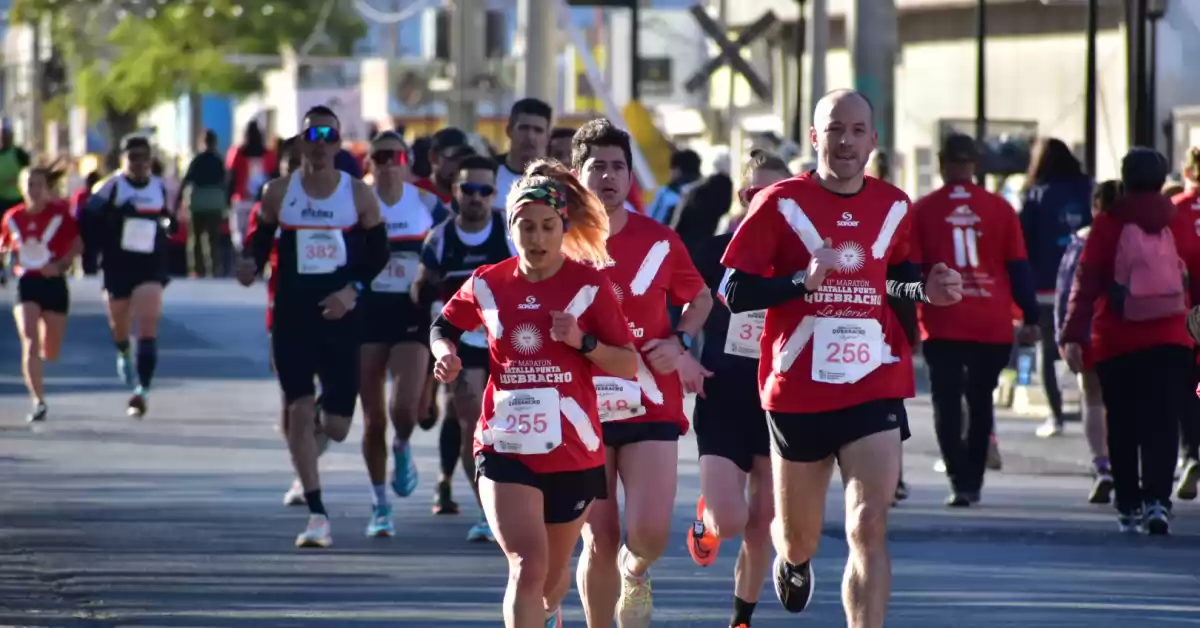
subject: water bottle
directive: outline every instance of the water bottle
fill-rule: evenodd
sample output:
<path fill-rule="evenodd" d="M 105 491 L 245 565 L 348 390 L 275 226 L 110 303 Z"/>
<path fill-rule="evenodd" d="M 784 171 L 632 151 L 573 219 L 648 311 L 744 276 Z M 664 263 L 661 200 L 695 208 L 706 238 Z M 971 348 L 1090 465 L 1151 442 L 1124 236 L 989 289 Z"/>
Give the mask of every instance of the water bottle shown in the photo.
<path fill-rule="evenodd" d="M 1019 347 L 1017 355 L 1017 384 L 1023 386 L 1027 386 L 1031 384 L 1032 376 L 1036 358 L 1035 347 Z"/>

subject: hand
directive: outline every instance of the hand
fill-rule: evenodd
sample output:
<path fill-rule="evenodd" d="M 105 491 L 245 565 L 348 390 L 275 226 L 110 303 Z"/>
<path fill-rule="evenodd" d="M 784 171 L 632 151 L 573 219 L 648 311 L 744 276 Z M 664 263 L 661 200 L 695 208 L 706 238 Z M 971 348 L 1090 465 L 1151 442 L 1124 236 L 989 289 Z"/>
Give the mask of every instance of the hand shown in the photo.
<path fill-rule="evenodd" d="M 641 348 L 651 368 L 659 374 L 669 374 L 675 372 L 680 355 L 685 352 L 677 336 L 664 339 L 653 339 L 645 343 Z"/>
<path fill-rule="evenodd" d="M 239 259 L 235 265 L 235 274 L 236 278 L 240 284 L 247 287 L 253 284 L 257 271 L 257 266 L 253 259 L 243 257 Z"/>
<path fill-rule="evenodd" d="M 1020 346 L 1027 347 L 1036 345 L 1040 339 L 1041 335 L 1041 330 L 1039 326 L 1026 324 L 1021 326 L 1017 334 L 1017 341 Z"/>
<path fill-rule="evenodd" d="M 346 286 L 340 290 L 331 294 L 318 303 L 323 308 L 322 313 L 323 317 L 327 320 L 339 320 L 355 307 L 357 297 L 357 293 L 352 286 Z"/>
<path fill-rule="evenodd" d="M 559 311 L 551 311 L 552 322 L 551 326 L 550 335 L 551 339 L 565 344 L 577 350 L 581 348 L 583 334 L 577 323 L 577 319 L 572 315 Z"/>
<path fill-rule="evenodd" d="M 1078 374 L 1083 370 L 1083 356 L 1082 347 L 1077 343 L 1066 343 L 1060 349 L 1060 353 L 1072 372 Z"/>
<path fill-rule="evenodd" d="M 805 279 L 805 287 L 810 293 L 818 290 L 827 276 L 838 268 L 838 252 L 832 248 L 832 240 L 828 237 L 823 240 L 821 248 L 812 252 L 807 270 L 807 275 Z"/>
<path fill-rule="evenodd" d="M 438 358 L 434 366 L 434 375 L 436 380 L 443 383 L 448 383 L 454 381 L 462 369 L 462 362 L 455 353 L 448 353 Z"/>
<path fill-rule="evenodd" d="M 962 278 L 958 272 L 949 268 L 943 263 L 938 263 L 933 266 L 928 275 L 925 286 L 925 291 L 930 303 L 937 306 L 945 306 L 957 303 L 962 300 Z"/>
<path fill-rule="evenodd" d="M 685 394 L 690 393 L 695 393 L 702 398 L 705 398 L 704 387 L 704 380 L 714 374 L 702 366 L 690 353 L 685 351 L 679 357 L 676 364 L 676 370 L 682 383 Z"/>

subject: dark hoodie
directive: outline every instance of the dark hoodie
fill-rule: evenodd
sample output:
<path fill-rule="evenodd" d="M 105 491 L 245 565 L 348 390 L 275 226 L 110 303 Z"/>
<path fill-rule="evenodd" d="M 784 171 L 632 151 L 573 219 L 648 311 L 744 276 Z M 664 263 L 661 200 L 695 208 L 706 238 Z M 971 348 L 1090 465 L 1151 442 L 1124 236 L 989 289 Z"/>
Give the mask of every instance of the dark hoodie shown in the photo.
<path fill-rule="evenodd" d="M 1186 313 L 1156 320 L 1136 322 L 1125 320 L 1113 296 L 1115 255 L 1121 232 L 1127 223 L 1133 222 L 1150 234 L 1169 228 L 1175 240 L 1177 251 L 1187 268 L 1191 303 L 1200 303 L 1200 243 L 1189 215 L 1177 211 L 1171 200 L 1157 193 L 1131 193 L 1115 202 L 1111 209 L 1097 216 L 1085 243 L 1068 306 L 1061 342 L 1088 345 L 1088 323 L 1092 321 L 1091 344 L 1097 361 L 1159 346 L 1174 345 L 1190 347 L 1194 344 L 1186 329 Z"/>

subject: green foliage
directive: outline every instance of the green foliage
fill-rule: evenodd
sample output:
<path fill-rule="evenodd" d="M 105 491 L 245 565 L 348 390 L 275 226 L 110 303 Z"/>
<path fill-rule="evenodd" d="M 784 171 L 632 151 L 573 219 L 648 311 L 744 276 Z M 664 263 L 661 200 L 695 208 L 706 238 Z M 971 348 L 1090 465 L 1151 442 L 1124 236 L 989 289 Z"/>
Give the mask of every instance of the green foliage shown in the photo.
<path fill-rule="evenodd" d="M 308 0 L 300 4 L 293 0 L 163 0 L 137 3 L 126 0 L 13 0 L 13 21 L 27 23 L 49 20 L 53 40 L 60 46 L 74 74 L 74 100 L 91 110 L 135 115 L 166 99 L 187 91 L 236 94 L 250 93 L 261 86 L 260 71 L 226 62 L 234 54 L 276 55 L 283 46 L 301 47 L 316 27 L 324 0 Z M 365 33 L 365 23 L 341 0 L 335 0 L 340 5 L 330 12 L 324 27 L 332 45 L 311 52 L 315 54 L 345 55 Z"/>

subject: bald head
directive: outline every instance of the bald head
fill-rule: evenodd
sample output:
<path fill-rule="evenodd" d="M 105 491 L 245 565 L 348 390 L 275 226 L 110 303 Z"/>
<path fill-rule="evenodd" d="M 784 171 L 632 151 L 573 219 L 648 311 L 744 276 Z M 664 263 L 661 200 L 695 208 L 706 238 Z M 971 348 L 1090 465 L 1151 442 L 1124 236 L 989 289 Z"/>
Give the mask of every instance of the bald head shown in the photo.
<path fill-rule="evenodd" d="M 810 141 L 816 150 L 818 158 L 818 172 L 827 184 L 833 181 L 839 181 L 852 192 L 861 188 L 864 168 L 877 143 L 877 137 L 873 122 L 873 107 L 869 100 L 859 92 L 849 89 L 838 89 L 825 94 L 816 105 L 813 115 L 813 125 L 810 131 Z"/>
<path fill-rule="evenodd" d="M 813 116 L 814 126 L 818 126 L 817 120 L 826 121 L 837 109 L 854 108 L 860 112 L 865 109 L 867 119 L 873 126 L 874 106 L 867 97 L 855 90 L 847 88 L 839 88 L 826 93 L 816 104 Z"/>

